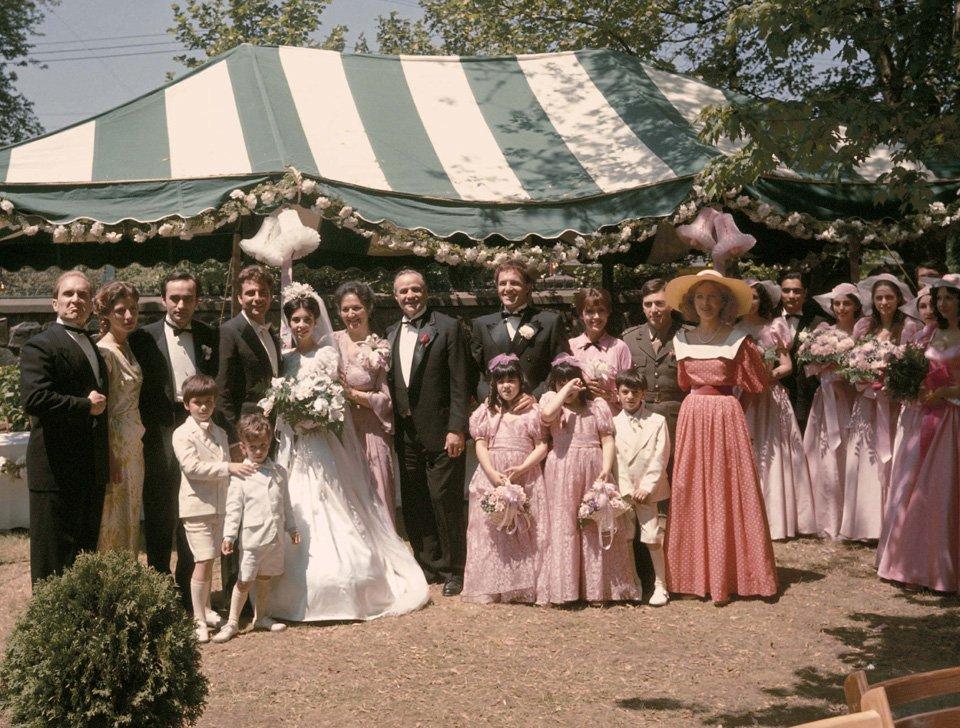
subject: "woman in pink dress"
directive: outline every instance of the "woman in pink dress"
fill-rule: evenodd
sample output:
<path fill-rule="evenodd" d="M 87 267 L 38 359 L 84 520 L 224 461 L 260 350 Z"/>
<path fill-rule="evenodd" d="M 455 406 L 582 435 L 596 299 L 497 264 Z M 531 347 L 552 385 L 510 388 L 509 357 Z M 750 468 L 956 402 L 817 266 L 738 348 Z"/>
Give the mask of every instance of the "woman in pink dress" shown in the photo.
<path fill-rule="evenodd" d="M 578 513 L 581 500 L 587 489 L 597 480 L 611 481 L 615 455 L 613 421 L 610 409 L 603 399 L 592 396 L 584 384 L 582 371 L 576 360 L 569 354 L 561 354 L 554 361 L 548 381 L 549 391 L 542 396 L 540 404 L 542 424 L 549 428 L 552 444 L 544 468 L 547 497 L 548 544 L 538 577 L 537 603 L 563 603 L 585 599 L 591 602 L 638 600 L 641 594 L 632 545 L 633 530 L 627 517 L 621 516 L 609 544 L 605 535 L 603 543 L 595 521 L 578 526 Z"/>
<path fill-rule="evenodd" d="M 858 384 L 858 393 L 851 413 L 850 434 L 847 444 L 844 485 L 844 497 L 839 537 L 848 540 L 878 540 L 881 534 L 884 505 L 889 485 L 893 443 L 900 405 L 890 399 L 881 388 Z M 885 273 L 865 279 L 857 285 L 867 314 L 856 323 L 852 336 L 858 341 L 873 337 L 898 343 L 911 339 L 919 329 L 919 325 L 898 309 L 913 297 L 906 285 L 891 275 Z"/>
<path fill-rule="evenodd" d="M 819 375 L 820 385 L 815 394 L 804 435 L 804 448 L 811 478 L 819 535 L 833 539 L 838 538 L 843 509 L 846 451 L 851 413 L 856 396 L 856 390 L 837 373 L 837 364 L 822 365 L 806 365 L 806 373 L 810 376 Z M 863 308 L 858 288 L 851 283 L 840 283 L 829 292 L 814 297 L 821 307 L 837 321 L 834 325 L 823 323 L 817 329 L 834 329 L 852 338 L 855 322 L 861 316 Z"/>
<path fill-rule="evenodd" d="M 479 465 L 470 483 L 466 559 L 462 600 L 479 603 L 514 602 L 533 603 L 536 599 L 536 580 L 540 550 L 547 546 L 546 493 L 540 464 L 548 450 L 540 420 L 540 411 L 537 405 L 518 415 L 512 409 L 526 389 L 518 357 L 512 354 L 501 354 L 491 360 L 489 367 L 490 398 L 476 409 L 470 419 L 470 432 L 475 441 Z M 497 524 L 480 508 L 483 495 L 506 482 L 522 486 L 528 499 L 527 512 L 511 524 Z"/>
<path fill-rule="evenodd" d="M 342 377 L 346 388 L 346 396 L 352 407 L 352 420 L 377 489 L 377 493 L 387 510 L 392 524 L 396 526 L 396 510 L 393 453 L 393 409 L 386 378 L 389 365 L 390 350 L 387 341 L 370 332 L 369 317 L 374 305 L 374 294 L 367 284 L 347 281 L 337 289 L 335 296 L 338 313 L 346 328 L 334 334 L 336 345 L 340 353 Z"/>
<path fill-rule="evenodd" d="M 924 409 L 918 446 L 919 462 L 915 478 L 904 487 L 898 510 L 890 513 L 893 521 L 888 527 L 886 546 L 879 558 L 878 573 L 883 578 L 945 592 L 960 592 L 960 300 L 960 275 L 950 274 L 932 284 L 937 316 L 937 326 L 931 331 L 925 355 L 931 366 L 924 385 Z"/>
<path fill-rule="evenodd" d="M 594 396 L 603 398 L 611 408 L 616 415 L 620 409 L 616 393 L 615 380 L 618 373 L 632 366 L 630 350 L 624 341 L 610 335 L 607 331 L 607 326 L 612 310 L 612 300 L 609 292 L 604 289 L 589 288 L 579 290 L 574 299 L 575 310 L 584 327 L 584 333 L 568 341 L 573 356 L 581 365 L 586 385 Z"/>
<path fill-rule="evenodd" d="M 780 297 L 780 287 L 771 281 L 747 281 L 752 290 L 753 302 L 749 313 L 736 326 L 748 333 L 764 352 L 770 372 L 770 386 L 759 393 L 743 392 L 740 398 L 756 458 L 771 538 L 777 540 L 817 532 L 813 495 L 801 433 L 787 392 L 779 380 L 793 371 L 789 351 L 794 337 L 785 319 L 772 315 Z"/>
<path fill-rule="evenodd" d="M 732 595 L 774 596 L 778 591 L 776 568 L 755 459 L 741 405 L 734 395 L 734 387 L 754 394 L 767 388 L 768 374 L 759 349 L 743 331 L 733 328 L 732 321 L 751 310 L 752 292 L 745 282 L 727 278 L 711 269 L 675 279 L 666 286 L 667 304 L 682 311 L 686 319 L 699 322 L 692 331 L 679 331 L 674 339 L 680 388 L 690 391 L 679 411 L 671 503 L 666 536 L 667 581 L 669 592 L 708 596 L 718 603 L 726 603 Z"/>

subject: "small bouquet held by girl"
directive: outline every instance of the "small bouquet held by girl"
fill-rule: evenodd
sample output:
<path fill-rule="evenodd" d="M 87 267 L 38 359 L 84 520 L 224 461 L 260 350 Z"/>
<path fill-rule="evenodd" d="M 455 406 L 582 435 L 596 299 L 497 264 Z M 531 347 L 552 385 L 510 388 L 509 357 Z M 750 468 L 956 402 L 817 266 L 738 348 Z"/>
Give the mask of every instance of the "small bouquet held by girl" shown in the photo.
<path fill-rule="evenodd" d="M 590 521 L 595 521 L 600 533 L 601 545 L 605 550 L 609 549 L 617 529 L 616 520 L 619 516 L 632 510 L 631 506 L 622 497 L 618 489 L 615 485 L 604 480 L 596 480 L 585 492 L 579 507 L 578 516 L 581 526 Z"/>
<path fill-rule="evenodd" d="M 523 486 L 504 480 L 500 485 L 492 486 L 488 482 L 476 485 L 473 490 L 480 498 L 480 508 L 486 515 L 488 520 L 499 530 L 511 534 L 515 533 L 518 529 L 526 529 L 530 525 L 528 497 Z"/>
<path fill-rule="evenodd" d="M 852 337 L 838 328 L 823 326 L 817 328 L 811 332 L 801 332 L 799 336 L 801 343 L 797 351 L 797 360 L 799 364 L 805 365 L 807 375 L 811 376 L 819 373 L 829 367 L 842 367 L 850 351 L 855 347 L 856 343 Z"/>
<path fill-rule="evenodd" d="M 848 354 L 844 363 L 840 369 L 840 373 L 850 384 L 880 389 L 886 375 L 889 362 L 897 347 L 893 342 L 875 337 L 870 337 L 855 345 Z"/>
<path fill-rule="evenodd" d="M 930 369 L 929 362 L 925 356 L 923 347 L 913 344 L 906 344 L 895 349 L 889 357 L 884 384 L 884 389 L 892 399 L 909 402 L 919 400 Z"/>
<path fill-rule="evenodd" d="M 300 433 L 319 428 L 325 428 L 339 435 L 342 431 L 344 419 L 345 397 L 344 387 L 339 378 L 339 356 L 336 348 L 327 346 L 319 349 L 316 354 L 315 365 L 294 379 L 274 378 L 264 398 L 259 401 L 259 406 L 268 417 L 273 412 L 287 421 Z"/>

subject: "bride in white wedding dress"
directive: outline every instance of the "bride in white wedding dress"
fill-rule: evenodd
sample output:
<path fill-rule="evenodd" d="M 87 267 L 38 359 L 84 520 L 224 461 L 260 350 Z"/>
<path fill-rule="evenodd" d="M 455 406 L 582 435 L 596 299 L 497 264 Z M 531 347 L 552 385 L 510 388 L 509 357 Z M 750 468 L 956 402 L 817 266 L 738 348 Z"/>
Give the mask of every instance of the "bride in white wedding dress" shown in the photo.
<path fill-rule="evenodd" d="M 287 423 L 278 422 L 279 444 L 277 462 L 288 469 L 288 489 L 296 525 L 301 535 L 300 545 L 285 544 L 285 573 L 275 580 L 271 596 L 272 616 L 291 621 L 364 620 L 410 612 L 424 606 L 429 599 L 427 583 L 407 544 L 396 534 L 363 459 L 362 450 L 354 432 L 348 406 L 341 436 L 322 428 L 297 434 Z M 295 379 L 316 364 L 318 355 L 327 357 L 333 342 L 332 331 L 323 301 L 307 285 L 295 284 L 293 297 L 284 296 L 284 310 L 297 341 L 297 349 L 284 356 L 282 376 Z"/>

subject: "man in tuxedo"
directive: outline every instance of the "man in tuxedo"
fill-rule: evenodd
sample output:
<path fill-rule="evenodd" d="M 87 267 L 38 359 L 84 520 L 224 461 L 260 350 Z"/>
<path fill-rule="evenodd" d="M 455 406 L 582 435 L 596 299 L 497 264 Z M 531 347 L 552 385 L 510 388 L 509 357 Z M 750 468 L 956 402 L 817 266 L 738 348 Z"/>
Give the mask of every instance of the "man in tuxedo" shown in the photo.
<path fill-rule="evenodd" d="M 529 386 L 538 397 L 543 392 L 553 359 L 561 352 L 570 352 L 562 316 L 557 312 L 538 309 L 530 303 L 534 281 L 526 267 L 519 261 L 507 261 L 497 267 L 494 274 L 496 288 L 502 307 L 499 312 L 478 317 L 472 321 L 471 352 L 480 373 L 476 394 L 480 402 L 488 396 L 489 388 L 485 378 L 488 362 L 499 354 L 511 353 L 519 356 L 521 368 Z"/>
<path fill-rule="evenodd" d="M 181 473 L 172 445 L 172 433 L 188 416 L 182 400 L 182 383 L 190 376 L 200 373 L 212 376 L 216 375 L 218 342 L 216 331 L 194 318 L 199 298 L 199 286 L 195 276 L 178 270 L 162 280 L 161 292 L 165 318 L 136 330 L 128 340 L 143 373 L 139 411 L 146 431 L 143 437 L 145 474 L 143 492 L 145 545 L 148 564 L 160 573 L 169 573 L 173 537 L 175 532 L 178 557 L 175 578 L 185 604 L 189 605 L 191 576 L 194 564 L 178 513 L 178 497 Z"/>
<path fill-rule="evenodd" d="M 779 283 L 782 291 L 780 316 L 786 323 L 793 335 L 790 353 L 793 371 L 780 380 L 787 390 L 801 430 L 805 430 L 806 423 L 819 380 L 816 376 L 808 377 L 801 370 L 796 358 L 801 332 L 814 330 L 820 323 L 830 320 L 815 303 L 808 299 L 808 289 L 807 280 L 802 272 L 795 270 L 788 270 L 781 275 Z"/>
<path fill-rule="evenodd" d="M 58 278 L 53 291 L 53 308 L 57 315 L 56 322 L 26 342 L 20 354 L 22 405 L 32 421 L 27 453 L 27 477 L 30 494 L 30 534 L 31 576 L 33 583 L 70 567 L 80 551 L 96 551 L 106 485 L 109 475 L 109 457 L 106 406 L 108 393 L 106 365 L 85 329 L 93 307 L 92 284 L 81 271 L 69 271 Z"/>
<path fill-rule="evenodd" d="M 402 270 L 394 278 L 394 294 L 403 314 L 402 319 L 388 328 L 387 335 L 392 351 L 392 362 L 388 377 L 394 408 L 404 524 L 416 558 L 429 581 L 444 582 L 443 596 L 455 596 L 462 590 L 466 547 L 466 530 L 464 500 L 465 440 L 469 417 L 469 359 L 464 336 L 456 319 L 427 308 L 427 286 L 423 276 L 414 270 Z"/>

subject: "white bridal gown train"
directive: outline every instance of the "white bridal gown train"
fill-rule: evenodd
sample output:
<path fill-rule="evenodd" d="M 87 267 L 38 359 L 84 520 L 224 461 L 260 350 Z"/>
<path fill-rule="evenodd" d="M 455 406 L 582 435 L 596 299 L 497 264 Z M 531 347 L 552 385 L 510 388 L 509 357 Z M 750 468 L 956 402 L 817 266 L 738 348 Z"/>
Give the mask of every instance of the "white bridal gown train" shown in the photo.
<path fill-rule="evenodd" d="M 302 543 L 295 545 L 285 541 L 285 573 L 275 580 L 271 596 L 273 617 L 293 621 L 366 620 L 411 612 L 425 605 L 429 598 L 427 582 L 409 547 L 396 533 L 371 480 L 350 420 L 344 423 L 342 437 L 323 429 L 294 436 L 289 425 L 278 423 L 281 441 L 277 460 L 289 470 L 289 496 Z M 294 352 L 284 359 L 284 377 L 295 377 L 311 365 L 317 353 L 304 355 Z"/>

